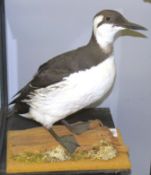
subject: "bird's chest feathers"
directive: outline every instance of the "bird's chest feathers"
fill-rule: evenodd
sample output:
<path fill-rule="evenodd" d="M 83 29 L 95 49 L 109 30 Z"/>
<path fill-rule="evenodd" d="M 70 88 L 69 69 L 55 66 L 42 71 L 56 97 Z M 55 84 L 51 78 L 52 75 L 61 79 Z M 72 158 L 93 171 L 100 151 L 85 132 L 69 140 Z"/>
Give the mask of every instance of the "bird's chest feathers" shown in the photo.
<path fill-rule="evenodd" d="M 98 98 L 100 97 L 109 90 L 113 83 L 115 75 L 115 69 L 114 58 L 112 57 L 110 57 L 104 61 L 96 66 L 93 67 L 84 71 L 81 71 L 70 76 L 66 79 L 69 83 L 71 87 L 74 91 L 75 90 L 76 95 L 84 96 L 85 94 L 85 98 L 91 97 L 89 98 L 91 99 L 90 101 L 94 99 L 92 98 Z"/>
<path fill-rule="evenodd" d="M 39 104 L 41 97 L 43 102 L 49 104 L 49 102 L 51 106 L 60 105 L 67 105 L 71 104 L 78 105 L 81 103 L 91 103 L 93 102 L 102 96 L 109 90 L 113 83 L 115 75 L 115 67 L 113 55 L 101 63 L 96 66 L 94 66 L 89 69 L 75 73 L 71 74 L 70 76 L 66 77 L 60 82 L 56 84 L 48 86 L 47 88 L 44 88 L 37 90 L 35 98 L 37 99 L 37 104 L 38 102 Z M 86 100 L 88 102 L 83 102 Z"/>

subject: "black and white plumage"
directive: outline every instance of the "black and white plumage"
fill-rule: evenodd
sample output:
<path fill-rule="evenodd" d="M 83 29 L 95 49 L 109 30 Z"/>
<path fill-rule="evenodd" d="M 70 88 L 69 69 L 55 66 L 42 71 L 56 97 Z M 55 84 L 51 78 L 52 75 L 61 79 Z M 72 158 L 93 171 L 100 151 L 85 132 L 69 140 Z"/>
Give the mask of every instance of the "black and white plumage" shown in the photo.
<path fill-rule="evenodd" d="M 93 32 L 90 41 L 87 45 L 63 54 L 53 58 L 39 67 L 38 71 L 31 81 L 22 89 L 18 93 L 16 98 L 11 102 L 15 104 L 14 106 L 14 111 L 24 117 L 32 119 L 40 123 L 45 127 L 49 129 L 55 122 L 68 116 L 86 107 L 100 99 L 109 91 L 113 84 L 116 74 L 114 57 L 113 52 L 113 48 L 114 38 L 117 32 L 126 28 L 131 29 L 136 29 L 145 30 L 145 28 L 139 25 L 132 23 L 128 21 L 119 13 L 115 11 L 109 10 L 105 10 L 95 15 L 93 22 Z"/>

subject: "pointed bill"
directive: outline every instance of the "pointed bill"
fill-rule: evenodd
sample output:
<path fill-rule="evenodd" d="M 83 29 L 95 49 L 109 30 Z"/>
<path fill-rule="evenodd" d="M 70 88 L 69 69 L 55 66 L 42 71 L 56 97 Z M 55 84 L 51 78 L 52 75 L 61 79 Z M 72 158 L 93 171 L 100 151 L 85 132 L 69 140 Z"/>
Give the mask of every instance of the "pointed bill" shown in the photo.
<path fill-rule="evenodd" d="M 130 21 L 125 21 L 124 23 L 119 26 L 129 29 L 136 30 L 146 30 L 148 29 L 144 27 L 135 23 L 129 22 Z"/>

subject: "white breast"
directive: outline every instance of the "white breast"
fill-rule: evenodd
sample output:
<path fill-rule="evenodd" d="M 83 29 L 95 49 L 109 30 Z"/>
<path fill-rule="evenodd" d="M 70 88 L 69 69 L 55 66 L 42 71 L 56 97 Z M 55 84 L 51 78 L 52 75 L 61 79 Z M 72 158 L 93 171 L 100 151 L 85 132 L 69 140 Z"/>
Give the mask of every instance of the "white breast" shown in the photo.
<path fill-rule="evenodd" d="M 111 88 L 114 81 L 115 75 L 115 67 L 113 55 L 103 62 L 89 69 L 72 74 L 64 79 L 63 81 L 47 87 L 36 90 L 32 96 L 31 100 L 25 100 L 30 106 L 30 110 L 28 114 L 23 115 L 24 117 L 28 117 L 33 119 L 39 122 L 45 126 L 45 127 L 49 128 L 57 121 L 93 103 L 103 97 Z"/>

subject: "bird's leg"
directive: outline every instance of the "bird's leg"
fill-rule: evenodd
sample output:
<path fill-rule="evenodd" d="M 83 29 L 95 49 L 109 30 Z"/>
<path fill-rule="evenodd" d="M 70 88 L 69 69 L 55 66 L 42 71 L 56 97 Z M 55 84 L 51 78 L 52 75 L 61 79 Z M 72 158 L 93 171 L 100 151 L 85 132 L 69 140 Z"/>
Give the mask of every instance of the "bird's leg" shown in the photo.
<path fill-rule="evenodd" d="M 69 129 L 69 130 L 75 134 L 80 134 L 90 129 L 89 124 L 89 122 L 83 122 L 72 124 L 70 124 L 65 120 L 64 119 L 60 121 Z"/>
<path fill-rule="evenodd" d="M 79 146 L 74 137 L 75 136 L 70 135 L 64 136 L 58 136 L 51 127 L 49 130 L 49 131 L 52 136 L 66 149 L 67 149 L 67 150 L 70 154 L 74 153 L 74 152 L 78 146 Z"/>

